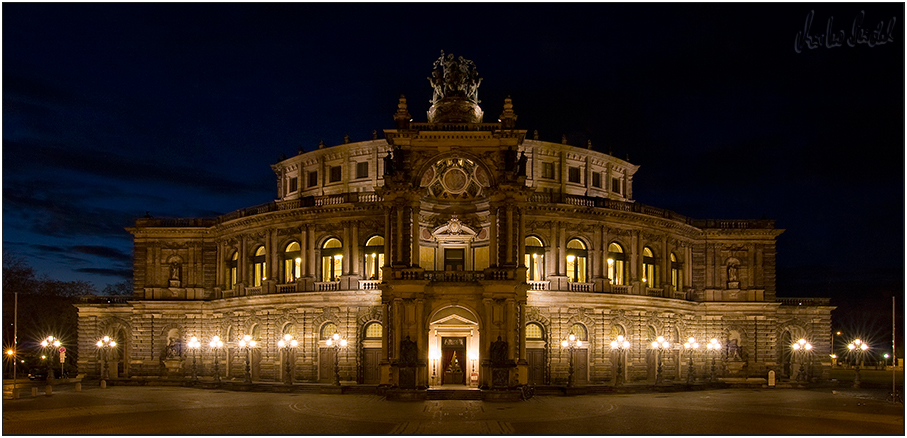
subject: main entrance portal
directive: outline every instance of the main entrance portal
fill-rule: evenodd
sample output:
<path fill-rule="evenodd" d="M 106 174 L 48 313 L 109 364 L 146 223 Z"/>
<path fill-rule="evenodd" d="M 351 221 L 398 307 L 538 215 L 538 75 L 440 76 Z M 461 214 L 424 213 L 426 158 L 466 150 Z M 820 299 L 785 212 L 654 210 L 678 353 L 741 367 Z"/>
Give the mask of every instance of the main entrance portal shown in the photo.
<path fill-rule="evenodd" d="M 465 385 L 469 387 L 477 387 L 479 380 L 479 330 L 478 319 L 473 311 L 462 306 L 456 305 L 442 308 L 433 315 L 429 333 L 430 386 L 453 385 Z"/>

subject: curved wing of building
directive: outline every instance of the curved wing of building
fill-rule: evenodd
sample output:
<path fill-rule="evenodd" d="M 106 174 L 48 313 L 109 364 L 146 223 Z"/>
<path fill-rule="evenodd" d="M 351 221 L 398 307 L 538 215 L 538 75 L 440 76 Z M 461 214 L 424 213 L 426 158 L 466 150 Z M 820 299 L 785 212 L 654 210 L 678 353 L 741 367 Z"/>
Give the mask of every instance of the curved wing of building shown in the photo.
<path fill-rule="evenodd" d="M 394 127 L 365 141 L 326 146 L 272 164 L 277 182 L 275 201 L 212 218 L 173 219 L 141 218 L 129 230 L 135 238 L 134 298 L 120 302 L 85 302 L 79 306 L 79 344 L 88 352 L 99 338 L 110 335 L 119 344 L 102 365 L 104 355 L 80 355 L 80 371 L 90 374 L 106 371 L 117 377 L 178 376 L 198 375 L 237 380 L 373 384 L 412 389 L 451 384 L 490 388 L 511 387 L 526 383 L 586 385 L 642 381 L 691 381 L 705 378 L 764 377 L 771 369 L 781 378 L 797 378 L 802 358 L 790 346 L 799 339 L 809 339 L 816 353 L 830 352 L 830 306 L 827 299 L 779 299 L 775 287 L 776 237 L 782 233 L 770 220 L 700 220 L 633 201 L 633 177 L 639 166 L 587 147 L 542 141 L 517 127 L 513 102 L 507 98 L 497 122 L 485 124 L 477 96 L 479 79 L 470 61 L 442 55 L 432 73 L 433 100 L 425 122 L 413 122 L 404 96 L 398 101 Z M 831 365 L 825 353 L 805 367 L 809 376 L 820 377 Z M 217 335 L 223 346 L 208 344 Z M 203 347 L 187 342 L 194 335 Z"/>

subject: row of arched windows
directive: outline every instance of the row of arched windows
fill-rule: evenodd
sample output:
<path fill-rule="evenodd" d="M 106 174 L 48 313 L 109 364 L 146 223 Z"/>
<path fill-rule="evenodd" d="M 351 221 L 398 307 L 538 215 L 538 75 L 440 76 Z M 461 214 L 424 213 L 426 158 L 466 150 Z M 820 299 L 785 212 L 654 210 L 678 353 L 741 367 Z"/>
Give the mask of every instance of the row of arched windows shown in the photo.
<path fill-rule="evenodd" d="M 570 282 L 588 282 L 588 251 L 584 242 L 574 237 L 566 243 L 566 276 Z M 342 274 L 343 258 L 343 245 L 339 239 L 333 237 L 326 240 L 321 246 L 321 268 L 320 273 L 322 281 L 338 281 Z M 525 240 L 524 264 L 527 268 L 527 281 L 543 281 L 545 274 L 545 247 L 537 236 L 527 236 Z M 381 268 L 385 263 L 384 246 L 385 242 L 383 236 L 373 236 L 366 242 L 364 258 L 364 278 L 374 280 L 382 280 Z M 628 281 L 628 266 L 627 255 L 623 247 L 617 242 L 612 242 L 608 245 L 607 262 L 607 276 L 613 285 L 625 285 Z M 283 283 L 292 283 L 301 277 L 303 272 L 300 243 L 293 241 L 285 246 L 281 257 L 283 266 L 281 273 Z M 641 281 L 649 287 L 657 287 L 661 284 L 659 276 L 659 268 L 653 251 L 648 247 L 643 247 Z M 263 280 L 267 279 L 266 247 L 262 245 L 255 248 L 251 262 L 249 278 L 251 287 L 261 286 Z M 670 253 L 670 282 L 675 291 L 683 287 L 682 265 L 675 254 Z M 239 257 L 239 252 L 235 250 L 228 263 L 228 273 L 229 288 L 233 290 L 238 280 L 237 272 Z"/>
<path fill-rule="evenodd" d="M 343 258 L 343 246 L 340 240 L 332 237 L 326 240 L 321 246 L 321 281 L 338 281 L 342 274 Z M 292 241 L 284 247 L 281 258 L 283 265 L 280 281 L 284 283 L 292 283 L 302 277 L 303 273 L 301 246 L 298 242 Z M 382 276 L 381 268 L 384 264 L 384 238 L 380 236 L 373 236 L 366 243 L 364 259 L 365 277 L 369 279 L 381 280 Z M 251 287 L 261 286 L 263 280 L 267 280 L 267 271 L 266 250 L 264 245 L 255 247 L 250 267 L 249 282 Z M 228 262 L 228 275 L 229 289 L 234 289 L 238 281 L 239 251 L 234 251 Z"/>
<path fill-rule="evenodd" d="M 571 282 L 586 282 L 588 274 L 588 252 L 584 243 L 580 239 L 574 238 L 568 241 L 566 247 L 566 275 Z M 535 236 L 528 236 L 525 240 L 525 255 L 524 262 L 527 268 L 527 281 L 542 281 L 544 276 L 544 266 L 545 249 L 540 239 Z M 627 268 L 628 266 L 627 255 L 622 246 L 616 242 L 612 242 L 608 245 L 607 264 L 607 276 L 613 285 L 626 285 L 628 278 Z M 660 281 L 658 264 L 652 249 L 648 247 L 643 247 L 641 281 L 649 287 L 659 287 Z M 680 290 L 683 286 L 682 264 L 673 252 L 670 255 L 670 281 L 674 290 Z"/>

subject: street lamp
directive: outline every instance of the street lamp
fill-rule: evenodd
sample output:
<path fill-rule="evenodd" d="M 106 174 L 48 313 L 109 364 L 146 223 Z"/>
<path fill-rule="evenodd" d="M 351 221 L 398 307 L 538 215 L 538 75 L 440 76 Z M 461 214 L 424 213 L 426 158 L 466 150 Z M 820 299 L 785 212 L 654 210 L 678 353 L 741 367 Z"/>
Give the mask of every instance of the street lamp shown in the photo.
<path fill-rule="evenodd" d="M 215 335 L 210 342 L 209 345 L 214 351 L 214 381 L 219 384 L 221 380 L 219 370 L 219 349 L 224 345 L 219 336 Z"/>
<path fill-rule="evenodd" d="M 192 382 L 198 382 L 197 367 L 197 363 L 196 354 L 201 345 L 201 344 L 196 336 L 192 336 L 188 342 L 188 346 L 192 354 Z"/>
<path fill-rule="evenodd" d="M 664 336 L 659 336 L 651 345 L 656 351 L 657 370 L 656 377 L 656 385 L 663 383 L 663 354 L 664 350 L 671 348 L 672 344 L 663 337 Z"/>
<path fill-rule="evenodd" d="M 49 336 L 40 343 L 43 350 L 47 351 L 48 349 L 52 352 L 56 351 L 61 354 L 63 353 L 58 351 L 62 344 L 59 339 L 53 336 Z M 53 379 L 54 375 L 52 370 L 48 364 L 48 378 Z M 63 364 L 61 360 L 61 378 L 63 373 Z M 50 356 L 53 357 L 52 353 Z"/>
<path fill-rule="evenodd" d="M 339 365 L 339 355 L 340 349 L 346 347 L 347 343 L 346 339 L 342 339 L 338 333 L 334 333 L 333 336 L 326 341 L 326 345 L 334 349 L 334 378 L 333 385 L 340 386 Z"/>
<path fill-rule="evenodd" d="M 693 355 L 695 351 L 699 348 L 700 344 L 696 341 L 694 337 L 690 337 L 686 343 L 684 343 L 684 347 L 689 353 L 689 363 L 687 379 L 687 384 L 689 385 L 693 383 L 694 379 L 694 372 Z"/>
<path fill-rule="evenodd" d="M 576 337 L 572 332 L 566 339 L 561 342 L 561 346 L 569 351 L 568 361 L 569 365 L 568 372 L 568 382 L 567 387 L 573 387 L 575 383 L 574 380 L 574 352 L 576 348 L 582 348 L 583 342 Z"/>
<path fill-rule="evenodd" d="M 245 383 L 251 383 L 251 372 L 250 363 L 251 349 L 257 346 L 257 342 L 249 335 L 244 335 L 238 342 L 238 346 L 245 351 Z"/>
<path fill-rule="evenodd" d="M 104 336 L 104 337 L 97 341 L 96 345 L 99 349 L 99 352 L 102 352 L 103 358 L 102 357 L 101 384 L 102 388 L 106 386 L 106 380 L 108 377 L 108 368 L 107 364 L 109 355 L 108 352 L 111 348 L 116 348 L 116 342 L 108 336 Z"/>
<path fill-rule="evenodd" d="M 279 340 L 277 344 L 279 349 L 283 349 L 285 357 L 285 366 L 286 372 L 285 383 L 291 386 L 292 382 L 292 377 L 290 353 L 291 348 L 296 348 L 298 344 L 297 340 L 295 340 L 291 334 L 285 334 L 283 339 Z"/>
<path fill-rule="evenodd" d="M 617 350 L 618 355 L 617 358 L 617 370 L 615 382 L 615 386 L 621 386 L 623 377 L 622 366 L 624 351 L 629 349 L 630 344 L 623 335 L 618 335 L 617 339 L 610 343 L 612 350 Z"/>
<path fill-rule="evenodd" d="M 433 350 L 430 354 L 430 358 L 432 361 L 432 375 L 431 379 L 437 386 L 439 383 L 437 377 L 437 370 L 438 364 L 442 356 L 440 350 Z"/>
<path fill-rule="evenodd" d="M 720 350 L 721 346 L 716 338 L 712 338 L 707 345 L 707 352 L 712 356 L 710 372 L 710 377 L 709 382 L 715 382 L 716 366 L 716 357 Z"/>
<path fill-rule="evenodd" d="M 798 355 L 800 364 L 798 372 L 797 381 L 802 381 L 809 382 L 808 369 L 804 371 L 804 365 L 805 359 L 808 359 L 808 355 L 813 346 L 804 339 L 801 338 L 791 346 L 794 351 L 794 353 Z"/>
<path fill-rule="evenodd" d="M 859 339 L 856 339 L 847 346 L 847 347 L 851 355 L 856 355 L 855 372 L 855 377 L 853 387 L 855 388 L 859 388 L 861 383 L 860 376 L 860 369 L 863 359 L 863 354 L 869 349 L 869 345 Z"/>

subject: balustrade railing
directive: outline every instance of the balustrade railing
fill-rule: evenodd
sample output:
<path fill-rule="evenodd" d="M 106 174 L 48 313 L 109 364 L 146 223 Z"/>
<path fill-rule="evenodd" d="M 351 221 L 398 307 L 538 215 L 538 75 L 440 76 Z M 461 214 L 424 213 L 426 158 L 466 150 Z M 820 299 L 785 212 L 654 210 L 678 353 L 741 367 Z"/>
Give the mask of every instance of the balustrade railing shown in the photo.
<path fill-rule="evenodd" d="M 813 298 L 809 297 L 795 298 L 791 298 L 788 297 L 784 298 L 776 298 L 776 301 L 783 305 L 794 306 L 826 306 L 830 305 L 830 298 Z"/>
<path fill-rule="evenodd" d="M 647 296 L 658 297 L 663 297 L 664 295 L 664 289 L 662 288 L 646 288 L 646 294 Z"/>
<path fill-rule="evenodd" d="M 568 282 L 570 291 L 575 292 L 593 292 L 593 283 L 573 282 Z"/>
<path fill-rule="evenodd" d="M 631 286 L 627 285 L 611 285 L 611 289 L 612 293 L 617 294 L 630 294 L 631 292 Z"/>
<path fill-rule="evenodd" d="M 542 291 L 549 290 L 550 285 L 550 281 L 527 281 L 528 284 L 530 288 L 530 290 L 535 290 Z"/>
<path fill-rule="evenodd" d="M 263 292 L 261 285 L 256 287 L 246 287 L 245 289 L 246 295 L 261 295 Z"/>
<path fill-rule="evenodd" d="M 317 291 L 338 291 L 340 282 L 338 281 L 332 281 L 330 282 L 314 282 L 316 292 Z"/>
<path fill-rule="evenodd" d="M 297 292 L 297 287 L 296 283 L 291 283 L 287 284 L 281 284 L 277 285 L 277 293 L 292 293 Z"/>
<path fill-rule="evenodd" d="M 381 282 L 380 280 L 359 280 L 359 290 L 377 290 L 378 286 Z"/>

